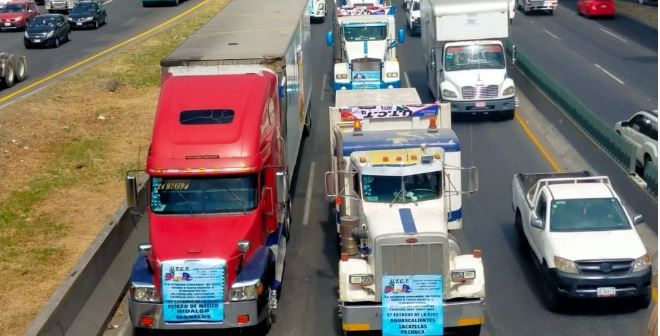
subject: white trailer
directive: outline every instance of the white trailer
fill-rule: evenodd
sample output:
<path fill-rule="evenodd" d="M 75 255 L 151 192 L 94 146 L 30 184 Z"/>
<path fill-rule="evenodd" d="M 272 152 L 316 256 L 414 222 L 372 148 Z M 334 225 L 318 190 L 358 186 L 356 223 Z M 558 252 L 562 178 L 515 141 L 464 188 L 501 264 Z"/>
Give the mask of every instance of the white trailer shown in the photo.
<path fill-rule="evenodd" d="M 512 119 L 517 103 L 515 96 L 515 86 L 513 80 L 507 76 L 505 49 L 502 40 L 509 38 L 509 0 L 422 0 L 421 7 L 422 22 L 428 22 L 422 26 L 422 44 L 425 61 L 428 87 L 438 100 L 451 103 L 451 113 L 496 115 L 503 119 Z"/>
<path fill-rule="evenodd" d="M 330 107 L 330 141 L 331 169 L 326 174 L 326 197 L 335 200 L 337 224 L 343 253 L 339 266 L 339 309 L 344 331 L 369 330 L 382 330 L 388 317 L 381 314 L 384 307 L 382 293 L 386 286 L 381 283 L 388 275 L 419 276 L 440 276 L 443 280 L 442 295 L 443 322 L 446 329 L 459 329 L 470 334 L 478 334 L 484 319 L 485 279 L 480 252 L 461 256 L 461 248 L 450 232 L 461 228 L 461 194 L 476 191 L 476 168 L 460 168 L 460 144 L 456 135 L 451 129 L 451 117 L 447 105 L 442 113 L 438 104 L 422 104 L 414 88 L 399 89 L 355 91 L 337 91 L 335 107 Z M 461 179 L 463 175 L 470 177 L 467 190 L 462 189 Z"/>

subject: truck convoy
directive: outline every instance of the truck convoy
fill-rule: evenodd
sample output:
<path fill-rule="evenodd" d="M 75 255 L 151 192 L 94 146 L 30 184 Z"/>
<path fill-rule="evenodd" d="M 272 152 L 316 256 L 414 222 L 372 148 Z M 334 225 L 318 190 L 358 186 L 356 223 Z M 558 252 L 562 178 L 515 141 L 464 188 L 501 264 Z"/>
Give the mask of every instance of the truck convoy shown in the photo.
<path fill-rule="evenodd" d="M 289 178 L 293 173 L 307 119 L 311 88 L 310 37 L 307 1 L 287 0 L 268 2 L 257 0 L 233 1 L 162 62 L 162 84 L 146 166 L 150 244 L 141 245 L 133 268 L 129 285 L 129 310 L 132 323 L 138 333 L 155 330 L 214 329 L 257 327 L 267 330 L 271 323 L 270 314 L 277 305 L 289 232 L 290 208 L 288 197 Z M 130 205 L 135 205 L 137 190 L 134 176 L 127 178 L 127 194 Z M 271 25 L 268 29 L 254 30 L 268 16 Z"/>
<path fill-rule="evenodd" d="M 27 63 L 26 56 L 21 56 L 6 52 L 0 52 L 0 78 L 5 87 L 13 87 L 16 83 L 21 81 L 26 78 L 27 68 Z"/>
<path fill-rule="evenodd" d="M 396 9 L 391 6 L 386 6 L 378 2 L 366 4 L 361 3 L 355 4 L 349 1 L 343 1 L 336 9 L 333 32 L 328 32 L 326 38 L 327 45 L 334 47 L 334 59 L 333 90 L 360 89 L 399 88 L 401 83 L 399 64 L 396 57 L 396 44 L 404 41 L 404 29 L 399 29 L 397 34 L 394 14 Z"/>
<path fill-rule="evenodd" d="M 427 321 L 448 329 L 458 329 L 466 334 L 477 335 L 484 320 L 485 280 L 480 251 L 465 255 L 461 254 L 461 248 L 451 232 L 461 228 L 461 197 L 463 193 L 476 191 L 476 168 L 461 168 L 460 144 L 456 135 L 451 129 L 451 118 L 448 107 L 440 114 L 438 104 L 422 104 L 414 88 L 356 91 L 337 91 L 335 106 L 329 110 L 331 169 L 326 175 L 326 196 L 336 201 L 336 218 L 342 250 L 342 257 L 339 263 L 339 311 L 344 331 L 383 330 L 392 320 L 382 310 L 387 308 L 382 295 L 393 292 L 383 282 L 388 276 L 395 275 L 408 277 L 433 275 L 442 277 L 440 308 L 445 312 Z M 467 190 L 462 190 L 461 178 L 463 170 L 468 173 L 470 182 Z"/>
<path fill-rule="evenodd" d="M 525 243 L 530 247 L 543 277 L 544 297 L 546 305 L 550 310 L 557 310 L 561 308 L 565 298 L 583 298 L 604 299 L 615 297 L 632 297 L 637 299 L 641 307 L 647 307 L 651 299 L 651 259 L 634 227 L 644 221 L 640 214 L 631 219 L 606 176 L 591 176 L 588 172 L 565 173 L 515 174 L 512 189 L 513 198 L 512 202 L 515 215 L 515 225 Z"/>
<path fill-rule="evenodd" d="M 311 22 L 323 22 L 325 18 L 326 14 L 326 4 L 325 0 L 309 0 L 308 9 L 309 7 L 309 14 Z"/>
<path fill-rule="evenodd" d="M 502 119 L 513 119 L 517 104 L 514 81 L 507 75 L 505 49 L 502 40 L 509 37 L 509 7 L 508 0 L 421 0 L 422 33 L 422 51 L 425 60 L 427 83 L 430 90 L 436 99 L 450 103 L 452 113 L 463 114 L 476 114 L 495 115 Z"/>

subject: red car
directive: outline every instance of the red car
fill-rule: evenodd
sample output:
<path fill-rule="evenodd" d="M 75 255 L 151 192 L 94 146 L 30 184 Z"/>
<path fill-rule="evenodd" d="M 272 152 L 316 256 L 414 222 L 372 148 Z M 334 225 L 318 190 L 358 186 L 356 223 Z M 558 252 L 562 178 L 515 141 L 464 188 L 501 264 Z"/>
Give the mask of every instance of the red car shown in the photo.
<path fill-rule="evenodd" d="M 585 15 L 586 17 L 599 16 L 606 16 L 613 17 L 616 12 L 616 6 L 614 0 L 579 0 L 577 4 L 578 12 L 581 15 Z"/>
<path fill-rule="evenodd" d="M 30 21 L 39 14 L 39 10 L 35 2 L 31 0 L 14 0 L 3 4 L 5 5 L 0 6 L 0 30 L 11 29 L 25 29 Z"/>

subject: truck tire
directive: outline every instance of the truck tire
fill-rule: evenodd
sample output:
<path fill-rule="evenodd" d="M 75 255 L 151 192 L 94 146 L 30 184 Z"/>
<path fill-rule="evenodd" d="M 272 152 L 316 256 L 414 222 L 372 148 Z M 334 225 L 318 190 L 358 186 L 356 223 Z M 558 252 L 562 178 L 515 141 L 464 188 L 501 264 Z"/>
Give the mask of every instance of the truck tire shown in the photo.
<path fill-rule="evenodd" d="M 522 224 L 522 220 L 520 212 L 516 209 L 515 220 L 514 225 L 520 239 L 525 239 Z"/>
<path fill-rule="evenodd" d="M 19 57 L 18 61 L 16 62 L 15 77 L 15 82 L 19 82 L 23 81 L 26 77 L 26 65 L 25 60 L 23 57 Z"/>
<path fill-rule="evenodd" d="M 553 312 L 557 312 L 562 309 L 563 303 L 563 299 L 557 291 L 555 287 L 552 283 L 551 277 L 549 269 L 545 263 L 542 266 L 543 277 L 544 289 L 543 295 L 544 303 L 547 309 Z"/>
<path fill-rule="evenodd" d="M 15 74 L 13 66 L 10 61 L 9 63 L 8 61 L 5 76 L 3 79 L 3 81 L 5 85 L 5 87 L 9 88 L 14 86 L 15 82 Z"/>
<path fill-rule="evenodd" d="M 311 106 L 311 102 L 310 102 L 308 111 L 307 112 L 303 129 L 303 137 L 308 137 L 311 133 L 312 122 L 311 117 L 311 110 L 312 110 Z"/>
<path fill-rule="evenodd" d="M 481 325 L 471 325 L 473 326 L 468 326 L 460 328 L 458 332 L 458 335 L 463 336 L 479 336 L 480 334 L 481 329 Z"/>

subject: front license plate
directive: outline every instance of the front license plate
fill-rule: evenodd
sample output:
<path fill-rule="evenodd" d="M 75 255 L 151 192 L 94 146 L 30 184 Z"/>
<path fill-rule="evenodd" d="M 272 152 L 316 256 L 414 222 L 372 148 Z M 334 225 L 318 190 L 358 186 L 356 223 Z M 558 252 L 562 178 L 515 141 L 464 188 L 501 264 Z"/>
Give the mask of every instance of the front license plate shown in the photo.
<path fill-rule="evenodd" d="M 484 108 L 486 107 L 486 103 L 484 102 L 476 102 L 475 105 L 477 108 Z"/>
<path fill-rule="evenodd" d="M 39 39 L 34 39 L 33 42 L 35 43 L 39 43 L 42 41 Z"/>
<path fill-rule="evenodd" d="M 82 22 L 77 22 L 76 25 L 78 26 L 82 26 Z"/>
<path fill-rule="evenodd" d="M 597 288 L 597 296 L 600 297 L 612 297 L 616 296 L 616 288 L 614 287 L 601 287 Z"/>

